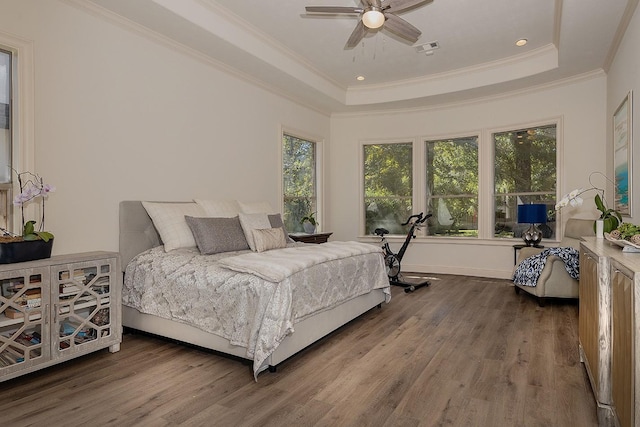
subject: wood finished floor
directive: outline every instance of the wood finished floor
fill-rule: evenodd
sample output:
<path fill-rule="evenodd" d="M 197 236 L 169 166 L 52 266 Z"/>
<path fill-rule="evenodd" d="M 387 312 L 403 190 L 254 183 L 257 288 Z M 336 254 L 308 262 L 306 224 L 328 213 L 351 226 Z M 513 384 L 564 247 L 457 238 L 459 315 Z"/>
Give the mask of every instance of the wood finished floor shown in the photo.
<path fill-rule="evenodd" d="M 276 373 L 263 372 L 255 383 L 247 364 L 202 350 L 138 334 L 125 334 L 120 353 L 112 354 L 105 350 L 0 384 L 0 425 L 95 426 L 452 426 L 597 426 L 596 405 L 578 353 L 577 304 L 550 302 L 543 308 L 525 294 L 516 295 L 509 281 L 438 275 L 430 286 L 409 294 L 394 286 L 392 303 L 367 313 L 280 365 Z"/>

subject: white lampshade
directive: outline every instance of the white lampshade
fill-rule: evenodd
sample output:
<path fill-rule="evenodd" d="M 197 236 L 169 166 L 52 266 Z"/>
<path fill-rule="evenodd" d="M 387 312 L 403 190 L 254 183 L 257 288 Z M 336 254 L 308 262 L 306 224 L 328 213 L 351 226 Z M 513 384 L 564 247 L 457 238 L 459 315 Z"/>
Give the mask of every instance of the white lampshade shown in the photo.
<path fill-rule="evenodd" d="M 362 17 L 363 24 L 367 27 L 371 29 L 375 29 L 380 27 L 384 24 L 385 20 L 384 14 L 380 10 L 372 9 L 365 12 Z"/>

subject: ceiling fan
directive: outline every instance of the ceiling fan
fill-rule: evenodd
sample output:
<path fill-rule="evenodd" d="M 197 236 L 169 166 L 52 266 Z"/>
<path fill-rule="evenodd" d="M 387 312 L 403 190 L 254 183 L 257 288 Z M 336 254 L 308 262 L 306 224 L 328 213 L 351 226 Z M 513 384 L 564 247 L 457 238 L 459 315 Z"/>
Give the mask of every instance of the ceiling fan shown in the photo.
<path fill-rule="evenodd" d="M 345 48 L 350 49 L 356 46 L 366 34 L 367 29 L 377 29 L 384 26 L 384 28 L 413 43 L 417 42 L 422 32 L 405 20 L 397 16 L 396 13 L 427 3 L 434 1 L 432 0 L 361 0 L 363 7 L 321 6 L 306 6 L 306 12 L 311 13 L 334 14 L 358 14 L 360 19 L 354 30 L 348 40 Z"/>

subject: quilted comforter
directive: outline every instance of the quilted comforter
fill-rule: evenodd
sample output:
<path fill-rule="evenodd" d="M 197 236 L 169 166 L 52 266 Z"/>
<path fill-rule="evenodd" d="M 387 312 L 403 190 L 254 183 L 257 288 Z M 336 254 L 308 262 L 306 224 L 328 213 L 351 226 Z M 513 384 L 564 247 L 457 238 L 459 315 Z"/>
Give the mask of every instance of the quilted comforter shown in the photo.
<path fill-rule="evenodd" d="M 265 361 L 287 335 L 294 332 L 295 323 L 321 311 L 335 307 L 342 302 L 379 288 L 384 289 L 390 301 L 389 284 L 380 251 L 320 262 L 296 272 L 278 282 L 269 281 L 253 274 L 231 270 L 222 266 L 219 260 L 250 253 L 243 251 L 212 255 L 201 255 L 197 249 L 179 249 L 165 254 L 163 247 L 156 247 L 140 254 L 132 260 L 126 268 L 123 291 L 123 304 L 144 313 L 188 324 L 227 339 L 234 345 L 246 348 L 246 357 L 253 360 L 254 377 L 266 367 Z"/>

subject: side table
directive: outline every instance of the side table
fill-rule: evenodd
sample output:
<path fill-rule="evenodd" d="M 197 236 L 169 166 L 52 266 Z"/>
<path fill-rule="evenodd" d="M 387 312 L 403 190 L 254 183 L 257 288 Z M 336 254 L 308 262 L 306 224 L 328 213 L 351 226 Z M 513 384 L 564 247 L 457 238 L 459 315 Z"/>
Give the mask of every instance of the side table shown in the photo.
<path fill-rule="evenodd" d="M 331 235 L 334 233 L 330 232 L 326 232 L 324 233 L 316 233 L 312 234 L 302 233 L 297 233 L 289 234 L 290 238 L 297 242 L 310 243 L 315 243 L 317 244 L 326 243 Z"/>
<path fill-rule="evenodd" d="M 513 245 L 514 253 L 514 265 L 518 264 L 517 263 L 517 251 L 523 248 L 527 247 L 527 245 L 523 244 L 516 244 L 518 245 Z M 531 247 L 540 248 L 544 248 L 544 246 L 542 245 L 534 245 Z"/>

